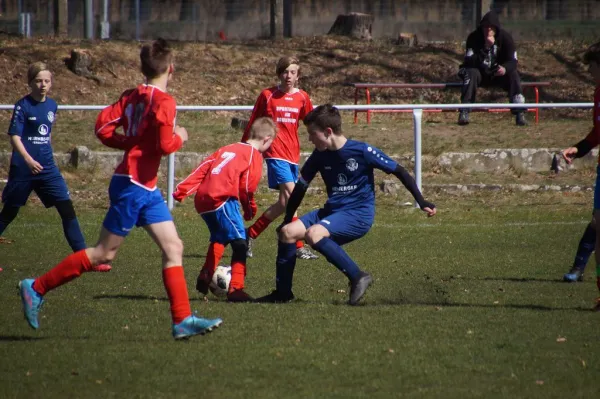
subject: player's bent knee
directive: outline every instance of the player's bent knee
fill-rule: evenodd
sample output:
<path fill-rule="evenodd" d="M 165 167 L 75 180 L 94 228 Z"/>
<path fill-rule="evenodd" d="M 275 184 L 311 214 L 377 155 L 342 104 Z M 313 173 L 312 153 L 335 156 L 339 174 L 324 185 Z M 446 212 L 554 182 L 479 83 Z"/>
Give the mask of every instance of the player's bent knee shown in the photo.
<path fill-rule="evenodd" d="M 320 227 L 319 229 L 317 224 L 316 226 L 313 226 L 308 229 L 305 235 L 305 239 L 307 243 L 311 246 L 313 246 L 322 239 L 326 236 Z"/>
<path fill-rule="evenodd" d="M 71 220 L 76 218 L 76 214 L 71 200 L 67 200 L 63 201 L 60 201 L 56 202 L 55 206 L 60 216 L 63 220 Z"/>
<path fill-rule="evenodd" d="M 4 224 L 8 224 L 12 222 L 16 217 L 19 211 L 19 207 L 5 205 L 0 212 L 0 222 L 3 222 Z"/>

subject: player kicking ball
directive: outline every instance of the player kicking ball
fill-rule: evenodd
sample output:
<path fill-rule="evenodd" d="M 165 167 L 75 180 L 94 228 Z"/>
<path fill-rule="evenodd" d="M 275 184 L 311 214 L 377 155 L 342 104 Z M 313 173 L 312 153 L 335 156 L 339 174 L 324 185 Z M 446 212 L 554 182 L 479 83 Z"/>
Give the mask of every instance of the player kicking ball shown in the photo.
<path fill-rule="evenodd" d="M 43 297 L 50 291 L 92 270 L 96 265 L 112 261 L 125 238 L 135 226 L 143 227 L 162 251 L 162 277 L 169 300 L 172 319 L 172 334 L 175 339 L 181 339 L 211 331 L 222 323 L 221 319 L 205 319 L 192 315 L 182 263 L 183 245 L 161 193 L 157 186 L 157 173 L 162 156 L 177 151 L 189 137 L 184 127 L 174 126 L 176 115 L 176 102 L 167 92 L 167 85 L 174 71 L 173 54 L 166 41 L 159 39 L 154 42 L 143 46 L 140 53 L 141 69 L 147 82 L 124 92 L 117 102 L 107 107 L 99 114 L 96 124 L 96 135 L 105 146 L 124 150 L 123 160 L 116 169 L 109 186 L 110 204 L 96 246 L 79 251 L 67 257 L 47 273 L 35 279 L 23 279 L 19 284 L 24 314 L 30 326 L 35 329 L 39 328 L 38 314 L 44 301 Z M 115 133 L 118 127 L 123 127 L 124 134 Z"/>
<path fill-rule="evenodd" d="M 208 292 L 210 282 L 228 244 L 232 246 L 231 271 L 231 279 L 227 296 L 228 302 L 248 302 L 254 300 L 244 290 L 247 253 L 246 234 L 243 219 L 250 221 L 256 214 L 258 208 L 253 197 L 262 176 L 263 160 L 262 154 L 270 147 L 277 134 L 277 127 L 271 118 L 262 117 L 255 120 L 251 127 L 249 136 L 245 143 L 235 143 L 222 147 L 206 159 L 185 179 L 178 186 L 172 197 L 181 202 L 187 196 L 195 194 L 195 208 L 207 225 L 210 232 L 210 242 L 205 261 L 197 280 L 196 289 L 205 296 Z M 243 218 L 240 211 L 240 203 L 243 209 Z"/>
<path fill-rule="evenodd" d="M 430 217 L 436 214 L 436 206 L 424 199 L 414 180 L 404 168 L 378 149 L 363 142 L 348 139 L 343 135 L 341 118 L 338 109 L 327 103 L 316 108 L 305 117 L 304 123 L 308 131 L 309 139 L 316 148 L 301 168 L 299 179 L 289 199 L 283 223 L 279 228 L 279 238 L 276 265 L 276 289 L 270 294 L 256 300 L 260 302 L 288 302 L 294 299 L 292 288 L 293 275 L 296 261 L 295 252 L 295 242 L 303 238 L 314 249 L 322 254 L 350 280 L 349 305 L 357 305 L 372 282 L 372 278 L 370 274 L 361 270 L 342 248 L 343 245 L 362 237 L 369 231 L 373 223 L 375 214 L 374 169 L 379 169 L 398 178 L 414 197 L 421 209 Z M 326 186 L 328 199 L 323 207 L 302 216 L 297 221 L 292 221 L 292 217 L 300 204 L 311 182 L 319 172 Z"/>

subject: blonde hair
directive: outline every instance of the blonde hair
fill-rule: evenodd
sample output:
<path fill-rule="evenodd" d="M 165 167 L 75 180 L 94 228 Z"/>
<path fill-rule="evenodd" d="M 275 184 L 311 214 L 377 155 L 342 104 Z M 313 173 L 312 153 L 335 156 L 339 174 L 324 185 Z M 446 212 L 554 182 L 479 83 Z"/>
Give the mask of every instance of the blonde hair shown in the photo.
<path fill-rule="evenodd" d="M 50 71 L 46 63 L 39 61 L 30 65 L 28 69 L 27 75 L 28 83 L 31 83 L 41 71 Z"/>
<path fill-rule="evenodd" d="M 271 118 L 267 117 L 260 117 L 255 120 L 251 127 L 249 139 L 263 139 L 270 136 L 274 139 L 277 134 L 277 127 L 275 123 Z"/>
<path fill-rule="evenodd" d="M 299 65 L 299 59 L 293 56 L 287 56 L 280 58 L 277 63 L 276 72 L 277 76 L 281 75 L 290 65 L 294 64 Z M 300 67 L 298 70 L 298 76 L 300 76 Z"/>

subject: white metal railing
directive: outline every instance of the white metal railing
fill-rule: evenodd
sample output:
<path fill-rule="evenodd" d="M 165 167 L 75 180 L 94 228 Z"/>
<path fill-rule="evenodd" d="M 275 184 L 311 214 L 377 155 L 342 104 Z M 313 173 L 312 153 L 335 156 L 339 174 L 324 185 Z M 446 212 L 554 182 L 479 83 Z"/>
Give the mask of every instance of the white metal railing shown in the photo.
<path fill-rule="evenodd" d="M 425 109 L 459 109 L 463 108 L 478 109 L 501 109 L 512 108 L 516 109 L 539 108 L 593 108 L 594 103 L 532 103 L 518 104 L 496 103 L 478 103 L 476 104 L 402 104 L 335 105 L 339 110 L 348 111 L 387 110 L 413 110 L 413 120 L 415 161 L 414 172 L 417 185 L 422 190 L 421 166 L 422 162 L 421 158 L 422 114 Z M 192 106 L 182 105 L 177 107 L 177 111 L 251 111 L 254 106 Z M 174 191 L 175 171 L 174 154 L 170 154 L 168 158 L 167 179 L 167 202 L 169 209 L 173 209 L 173 199 L 172 195 Z M 107 105 L 58 105 L 59 110 L 103 110 Z M 15 105 L 0 104 L 0 110 L 12 110 Z"/>

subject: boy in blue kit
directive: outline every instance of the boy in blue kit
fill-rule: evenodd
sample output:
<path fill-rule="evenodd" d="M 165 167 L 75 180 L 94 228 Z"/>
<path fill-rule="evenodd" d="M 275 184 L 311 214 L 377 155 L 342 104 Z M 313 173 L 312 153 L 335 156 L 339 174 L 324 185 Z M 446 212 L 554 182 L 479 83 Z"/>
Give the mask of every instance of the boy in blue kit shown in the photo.
<path fill-rule="evenodd" d="M 308 131 L 310 141 L 315 145 L 315 149 L 302 167 L 299 179 L 295 186 L 287 205 L 285 218 L 279 229 L 279 240 L 276 267 L 276 289 L 270 294 L 258 299 L 259 302 L 287 302 L 293 299 L 292 284 L 295 261 L 295 241 L 303 239 L 348 277 L 351 286 L 349 304 L 356 306 L 372 282 L 372 278 L 370 274 L 360 270 L 359 266 L 351 259 L 341 246 L 365 235 L 372 226 L 375 213 L 374 169 L 379 169 L 395 175 L 411 193 L 423 211 L 433 217 L 436 213 L 435 205 L 424 199 L 414 180 L 404 168 L 378 149 L 366 143 L 348 139 L 343 135 L 339 110 L 327 103 L 316 108 L 305 117 L 304 123 Z M 322 208 L 308 213 L 292 223 L 292 218 L 317 172 L 321 174 L 327 188 L 328 200 Z"/>
<path fill-rule="evenodd" d="M 11 158 L 8 182 L 2 193 L 3 208 L 0 212 L 0 236 L 16 217 L 20 207 L 25 205 L 32 191 L 35 191 L 46 208 L 55 206 L 61 218 L 65 237 L 74 253 L 87 247 L 64 179 L 54 161 L 51 140 L 52 127 L 56 117 L 57 103 L 47 95 L 52 85 L 52 74 L 44 62 L 36 62 L 29 67 L 27 77 L 31 92 L 16 103 L 14 109 L 8 132 L 13 150 Z M 97 265 L 93 271 L 110 271 L 110 265 Z"/>

